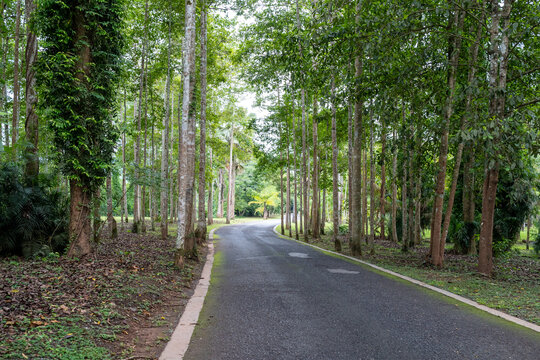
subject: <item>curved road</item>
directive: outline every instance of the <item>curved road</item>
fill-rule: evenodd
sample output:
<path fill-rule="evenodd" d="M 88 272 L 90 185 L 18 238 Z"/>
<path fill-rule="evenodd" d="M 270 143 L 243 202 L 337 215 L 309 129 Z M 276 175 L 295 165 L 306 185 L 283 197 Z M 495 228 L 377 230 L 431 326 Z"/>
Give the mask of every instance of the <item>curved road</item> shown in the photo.
<path fill-rule="evenodd" d="M 391 359 L 540 359 L 540 335 L 533 331 L 517 326 L 415 285 L 379 274 L 365 267 L 320 252 L 310 247 L 278 237 L 272 230 L 277 221 L 267 221 L 221 228 L 216 233 L 219 237 L 210 288 L 185 359 Z"/>

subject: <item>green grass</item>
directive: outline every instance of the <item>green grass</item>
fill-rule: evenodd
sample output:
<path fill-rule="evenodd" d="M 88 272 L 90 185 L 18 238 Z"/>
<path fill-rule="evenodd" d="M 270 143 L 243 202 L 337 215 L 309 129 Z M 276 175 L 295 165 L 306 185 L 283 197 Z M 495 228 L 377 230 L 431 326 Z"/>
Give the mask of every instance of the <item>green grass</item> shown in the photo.
<path fill-rule="evenodd" d="M 540 259 L 530 251 L 525 251 L 525 244 L 517 243 L 513 251 L 506 256 L 495 260 L 495 275 L 491 278 L 480 275 L 476 271 L 477 257 L 464 255 L 447 255 L 445 261 L 445 267 L 441 269 L 433 268 L 425 263 L 425 256 L 429 248 L 429 240 L 425 239 L 416 249 L 412 249 L 406 253 L 402 252 L 400 246 L 386 241 L 376 241 L 375 248 L 375 255 L 365 255 L 359 258 L 371 263 L 465 297 L 492 308 L 497 309 L 536 324 L 540 324 L 540 275 L 537 270 L 540 266 Z M 324 249 L 335 250 L 329 232 L 314 243 L 311 238 L 310 242 Z M 344 242 L 342 254 L 350 255 L 348 243 Z M 277 231 L 281 234 L 281 227 L 278 225 Z"/>

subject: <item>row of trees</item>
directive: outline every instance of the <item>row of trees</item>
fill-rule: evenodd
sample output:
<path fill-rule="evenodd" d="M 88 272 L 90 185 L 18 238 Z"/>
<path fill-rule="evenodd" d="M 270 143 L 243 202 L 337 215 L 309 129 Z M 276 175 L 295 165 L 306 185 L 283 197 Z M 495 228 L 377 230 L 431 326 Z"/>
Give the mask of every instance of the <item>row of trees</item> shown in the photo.
<path fill-rule="evenodd" d="M 338 236 L 343 206 L 347 208 L 351 250 L 353 254 L 374 253 L 374 236 L 402 242 L 403 251 L 420 243 L 424 230 L 430 230 L 429 261 L 436 266 L 443 266 L 446 240 L 452 238 L 457 250 L 479 255 L 478 271 L 489 276 L 493 270 L 492 254 L 509 250 L 522 226 L 535 210 L 537 172 L 538 128 L 538 3 L 532 2 L 471 0 L 412 2 L 382 1 L 310 1 L 280 2 L 262 0 L 238 2 L 254 19 L 255 25 L 244 28 L 242 54 L 246 64 L 245 76 L 254 81 L 264 101 L 272 105 L 271 125 L 267 125 L 268 140 L 273 143 L 273 153 L 264 155 L 282 166 L 286 229 L 290 229 L 290 218 L 296 224 L 296 237 L 318 238 L 323 228 L 327 201 L 332 203 L 333 237 L 337 251 L 342 247 Z M 332 190 L 332 199 L 327 199 L 326 189 Z"/>
<path fill-rule="evenodd" d="M 56 173 L 53 187 L 70 191 L 69 226 L 45 231 L 69 232 L 69 255 L 79 257 L 91 253 L 102 226 L 99 206 L 106 203 L 101 213 L 107 215 L 110 230 L 117 228 L 113 215 L 120 215 L 122 230 L 130 213 L 133 217 L 131 232 L 146 232 L 146 220 L 149 216 L 152 229 L 159 223 L 162 236 L 167 237 L 169 220 L 178 222 L 176 264 L 182 267 L 184 256 L 197 256 L 196 242 L 206 238 L 206 223 L 212 223 L 213 215 L 234 219 L 236 174 L 251 157 L 250 117 L 237 103 L 241 90 L 234 71 L 235 42 L 231 39 L 234 23 L 223 16 L 208 14 L 214 4 L 189 0 L 186 4 L 144 0 L 132 2 L 126 8 L 121 1 L 77 1 L 45 0 L 36 5 L 31 1 L 2 1 L 2 113 L 2 161 L 15 163 L 26 169 L 23 185 L 43 183 L 45 173 Z M 26 110 L 26 121 L 19 121 L 21 110 Z M 26 76 L 18 77 L 21 67 L 26 68 Z M 27 54 L 19 60 L 19 52 Z"/>

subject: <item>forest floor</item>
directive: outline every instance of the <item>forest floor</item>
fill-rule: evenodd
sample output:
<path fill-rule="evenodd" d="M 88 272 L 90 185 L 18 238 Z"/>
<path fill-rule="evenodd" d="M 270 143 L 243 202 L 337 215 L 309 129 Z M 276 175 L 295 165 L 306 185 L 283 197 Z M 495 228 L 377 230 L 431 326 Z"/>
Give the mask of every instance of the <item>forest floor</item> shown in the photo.
<path fill-rule="evenodd" d="M 184 269 L 178 270 L 173 263 L 175 224 L 170 227 L 168 240 L 162 240 L 159 235 L 159 225 L 151 232 L 149 223 L 147 233 L 138 235 L 128 232 L 132 224 L 125 224 L 126 231 L 119 231 L 119 237 L 113 240 L 104 238 L 93 255 L 80 261 L 68 259 L 53 253 L 46 257 L 30 260 L 14 257 L 0 260 L 0 359 L 64 359 L 68 360 L 89 359 L 157 359 L 171 335 L 200 275 L 208 248 L 204 245 L 199 248 L 200 261 L 188 260 Z M 217 219 L 217 224 L 210 226 L 208 230 L 225 225 L 223 219 Z M 237 219 L 233 223 L 245 222 L 253 219 Z"/>
<path fill-rule="evenodd" d="M 385 240 L 375 239 L 375 255 L 364 254 L 360 259 L 465 297 L 484 305 L 504 312 L 540 326 L 540 258 L 531 250 L 525 250 L 520 243 L 505 256 L 494 259 L 495 272 L 493 277 L 489 278 L 479 274 L 477 270 L 478 256 L 456 255 L 447 249 L 444 268 L 438 270 L 426 262 L 426 257 L 429 251 L 429 239 L 425 239 L 420 245 L 404 253 L 401 249 L 401 245 Z M 334 250 L 331 232 L 327 230 L 327 234 L 322 236 L 320 240 L 314 241 L 310 238 L 310 243 L 325 249 Z M 351 255 L 347 236 L 340 236 L 343 245 L 342 254 Z M 277 227 L 276 231 L 281 232 L 281 226 Z"/>

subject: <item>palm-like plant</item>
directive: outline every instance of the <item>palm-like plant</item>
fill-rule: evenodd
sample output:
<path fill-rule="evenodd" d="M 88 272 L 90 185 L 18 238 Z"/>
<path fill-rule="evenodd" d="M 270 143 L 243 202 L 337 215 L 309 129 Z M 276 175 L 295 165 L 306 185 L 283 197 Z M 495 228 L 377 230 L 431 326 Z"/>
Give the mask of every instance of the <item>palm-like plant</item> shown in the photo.
<path fill-rule="evenodd" d="M 277 206 L 278 202 L 278 193 L 273 186 L 269 186 L 262 189 L 260 193 L 254 196 L 254 201 L 249 202 L 249 204 L 256 204 L 260 206 L 254 212 L 262 214 L 264 219 L 268 219 L 269 213 L 268 206 Z"/>

